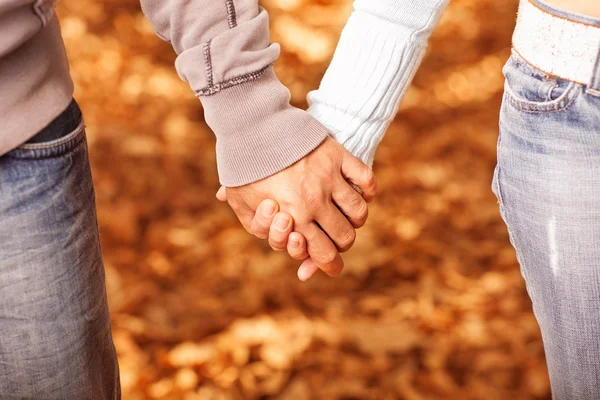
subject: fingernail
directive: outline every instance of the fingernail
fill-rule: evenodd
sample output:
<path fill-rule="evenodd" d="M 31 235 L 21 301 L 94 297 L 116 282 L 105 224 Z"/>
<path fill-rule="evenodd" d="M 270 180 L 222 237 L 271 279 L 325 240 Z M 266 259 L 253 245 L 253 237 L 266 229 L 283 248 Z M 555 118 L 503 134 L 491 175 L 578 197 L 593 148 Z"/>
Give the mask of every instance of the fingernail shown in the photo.
<path fill-rule="evenodd" d="M 296 232 L 292 232 L 289 236 L 289 240 L 292 247 L 299 247 L 300 245 L 300 240 L 301 242 L 300 235 Z"/>
<path fill-rule="evenodd" d="M 288 227 L 288 225 L 289 221 L 284 217 L 280 216 L 276 218 L 275 222 L 275 226 L 278 230 L 283 231 Z"/>
<path fill-rule="evenodd" d="M 268 202 L 264 209 L 263 214 L 266 217 L 271 217 L 275 212 L 275 206 L 272 202 Z"/>

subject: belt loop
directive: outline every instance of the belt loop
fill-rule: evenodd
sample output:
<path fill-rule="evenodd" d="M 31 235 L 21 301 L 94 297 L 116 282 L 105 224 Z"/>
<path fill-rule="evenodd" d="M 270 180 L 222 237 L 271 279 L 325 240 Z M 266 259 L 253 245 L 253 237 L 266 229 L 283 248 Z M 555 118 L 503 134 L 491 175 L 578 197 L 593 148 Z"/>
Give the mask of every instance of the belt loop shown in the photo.
<path fill-rule="evenodd" d="M 588 93 L 595 96 L 600 97 L 600 48 L 597 53 L 595 64 L 591 81 L 587 89 Z"/>

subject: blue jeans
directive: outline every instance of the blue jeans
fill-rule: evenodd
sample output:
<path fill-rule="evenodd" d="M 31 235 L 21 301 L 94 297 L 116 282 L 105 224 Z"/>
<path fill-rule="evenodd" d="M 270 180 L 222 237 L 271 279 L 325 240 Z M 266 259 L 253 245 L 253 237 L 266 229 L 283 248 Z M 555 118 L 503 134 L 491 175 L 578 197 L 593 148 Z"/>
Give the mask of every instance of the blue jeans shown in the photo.
<path fill-rule="evenodd" d="M 498 161 L 493 180 L 493 189 L 499 201 L 501 214 L 508 227 L 511 242 L 515 248 L 537 320 L 541 329 L 554 399 L 600 399 L 600 98 L 598 93 L 580 84 L 549 77 L 514 53 L 504 68 L 505 90 L 500 116 L 500 135 L 498 143 Z"/>
<path fill-rule="evenodd" d="M 34 139 L 0 158 L 0 399 L 118 399 L 120 395 L 117 360 L 112 338 L 106 297 L 104 271 L 99 244 L 94 195 L 84 128 L 77 105 L 73 102 L 51 127 L 38 134 Z"/>

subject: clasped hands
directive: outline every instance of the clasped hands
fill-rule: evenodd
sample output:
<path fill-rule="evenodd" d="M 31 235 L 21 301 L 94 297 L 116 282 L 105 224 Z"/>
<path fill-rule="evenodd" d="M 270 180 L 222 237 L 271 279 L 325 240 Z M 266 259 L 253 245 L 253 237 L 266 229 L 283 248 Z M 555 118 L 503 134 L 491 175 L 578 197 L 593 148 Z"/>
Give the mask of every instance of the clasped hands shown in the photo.
<path fill-rule="evenodd" d="M 372 170 L 332 138 L 328 138 L 312 152 L 288 168 L 262 180 L 239 187 L 227 188 L 221 187 L 217 193 L 217 199 L 227 201 L 246 230 L 262 239 L 268 239 L 271 247 L 276 251 L 287 251 L 292 258 L 304 261 L 297 272 L 300 280 L 308 280 L 319 268 L 330 276 L 337 276 L 343 270 L 343 262 L 339 253 L 347 250 L 353 245 L 355 238 L 355 229 L 363 226 L 368 216 L 368 204 L 376 195 L 376 183 Z M 351 182 L 362 191 L 362 195 L 352 187 Z"/>

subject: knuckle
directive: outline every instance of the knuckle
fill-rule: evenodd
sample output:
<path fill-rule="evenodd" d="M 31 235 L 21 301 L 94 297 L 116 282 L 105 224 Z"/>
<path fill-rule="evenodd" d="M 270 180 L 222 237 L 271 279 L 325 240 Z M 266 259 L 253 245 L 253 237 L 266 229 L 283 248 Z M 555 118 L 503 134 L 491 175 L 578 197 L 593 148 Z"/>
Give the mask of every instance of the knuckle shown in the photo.
<path fill-rule="evenodd" d="M 348 195 L 347 194 L 348 201 L 354 208 L 358 208 L 362 206 L 364 202 L 362 198 L 358 193 L 354 192 Z"/>
<path fill-rule="evenodd" d="M 345 190 L 339 197 L 339 201 L 341 204 L 348 205 L 353 207 L 357 207 L 358 202 L 356 198 L 353 193 L 348 190 Z"/>
<path fill-rule="evenodd" d="M 317 185 L 309 181 L 302 182 L 302 187 L 303 199 L 307 207 L 310 209 L 317 207 L 321 204 L 324 197 L 322 189 Z"/>
<path fill-rule="evenodd" d="M 313 189 L 308 189 L 310 190 L 305 191 L 305 197 L 306 205 L 311 209 L 317 207 L 320 203 L 320 197 L 321 197 L 317 191 Z"/>
<path fill-rule="evenodd" d="M 368 206 L 366 202 L 362 201 L 356 212 L 356 218 L 360 221 L 364 223 L 368 217 Z"/>
<path fill-rule="evenodd" d="M 339 243 L 340 248 L 342 251 L 346 251 L 350 249 L 354 243 L 356 238 L 356 234 L 354 230 L 353 229 L 344 234 Z"/>
<path fill-rule="evenodd" d="M 335 262 L 337 257 L 337 253 L 334 251 L 326 251 L 328 252 L 323 252 L 317 255 L 316 259 L 321 263 L 325 265 L 329 265 L 334 263 Z"/>
<path fill-rule="evenodd" d="M 376 181 L 375 180 L 375 175 L 369 168 L 365 174 L 365 179 L 364 177 L 365 183 L 366 185 L 371 188 L 374 188 L 375 186 Z"/>

